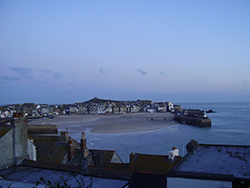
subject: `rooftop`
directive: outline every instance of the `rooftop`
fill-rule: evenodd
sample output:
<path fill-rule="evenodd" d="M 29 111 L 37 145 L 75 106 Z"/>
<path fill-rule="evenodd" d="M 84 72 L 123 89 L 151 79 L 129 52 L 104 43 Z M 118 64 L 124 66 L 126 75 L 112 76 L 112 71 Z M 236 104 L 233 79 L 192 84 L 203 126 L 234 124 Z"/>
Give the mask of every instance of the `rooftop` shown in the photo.
<path fill-rule="evenodd" d="M 52 183 L 57 182 L 63 182 L 66 180 L 68 184 L 72 187 L 78 187 L 77 178 L 81 183 L 81 177 L 86 187 L 87 186 L 91 183 L 91 177 L 79 175 L 80 174 L 76 174 L 69 172 L 59 171 L 46 169 L 38 168 L 23 166 L 19 166 L 17 167 L 13 167 L 6 169 L 0 171 L 0 176 L 4 177 L 3 178 L 2 180 L 0 177 L 0 185 L 5 187 L 5 185 L 8 186 L 11 182 L 11 187 L 14 185 L 15 188 L 22 187 L 28 187 L 31 185 L 35 185 L 37 181 L 39 181 L 42 176 L 46 181 L 51 181 Z M 92 180 L 92 188 L 107 187 L 115 187 L 120 188 L 125 186 L 128 182 L 129 181 L 122 180 L 118 180 L 102 178 L 98 178 L 94 177 Z M 75 177 L 73 176 L 76 175 Z"/>
<path fill-rule="evenodd" d="M 56 163 L 62 163 L 67 153 L 67 144 L 65 143 L 60 143 L 59 138 L 61 137 L 57 136 L 46 136 L 34 135 L 30 135 L 31 138 L 34 139 L 34 145 L 36 146 L 37 152 L 37 159 L 38 161 Z M 77 145 L 77 143 L 74 139 L 73 141 L 74 146 L 76 149 Z"/>
<path fill-rule="evenodd" d="M 192 153 L 184 158 L 182 163 L 173 171 L 178 172 L 196 173 L 201 175 L 204 174 L 214 174 L 228 175 L 228 176 L 232 175 L 236 178 L 250 179 L 250 146 L 218 145 L 214 145 L 200 144 L 198 148 Z"/>
<path fill-rule="evenodd" d="M 11 128 L 11 126 L 9 125 L 0 125 L 0 140 L 2 136 L 3 137 Z"/>
<path fill-rule="evenodd" d="M 158 174 L 165 174 L 174 166 L 181 160 L 181 157 L 176 157 L 174 161 L 168 159 L 168 155 L 155 155 L 143 154 L 135 153 L 133 157 L 129 166 L 129 170 L 137 172 L 151 173 Z"/>

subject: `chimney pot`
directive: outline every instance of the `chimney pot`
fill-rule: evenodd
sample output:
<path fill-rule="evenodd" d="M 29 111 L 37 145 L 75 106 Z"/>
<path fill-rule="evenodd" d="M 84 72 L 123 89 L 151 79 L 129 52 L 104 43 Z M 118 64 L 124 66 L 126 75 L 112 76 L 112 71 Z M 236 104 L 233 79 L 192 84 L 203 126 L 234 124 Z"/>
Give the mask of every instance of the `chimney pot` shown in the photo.
<path fill-rule="evenodd" d="M 87 147 L 86 143 L 86 139 L 84 138 L 85 139 L 81 139 L 81 149 L 86 149 Z"/>
<path fill-rule="evenodd" d="M 71 161 L 74 155 L 74 147 L 72 139 L 70 138 L 68 141 L 68 161 Z"/>
<path fill-rule="evenodd" d="M 83 156 L 84 158 L 88 157 L 89 153 L 89 149 L 83 149 Z"/>
<path fill-rule="evenodd" d="M 82 132 L 82 139 L 85 139 L 85 132 Z"/>
<path fill-rule="evenodd" d="M 130 164 L 132 160 L 135 156 L 135 153 L 133 152 L 131 152 L 130 155 Z"/>
<path fill-rule="evenodd" d="M 59 139 L 59 143 L 62 143 L 67 144 L 69 139 L 69 135 L 67 131 L 61 131 L 60 134 Z"/>

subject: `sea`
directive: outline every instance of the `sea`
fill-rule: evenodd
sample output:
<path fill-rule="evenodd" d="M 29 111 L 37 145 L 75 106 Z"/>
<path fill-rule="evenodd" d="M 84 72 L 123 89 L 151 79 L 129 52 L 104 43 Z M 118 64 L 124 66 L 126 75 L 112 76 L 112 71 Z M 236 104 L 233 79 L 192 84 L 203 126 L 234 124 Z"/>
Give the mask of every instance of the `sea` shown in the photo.
<path fill-rule="evenodd" d="M 212 123 L 212 127 L 197 127 L 192 125 L 175 123 L 171 126 L 151 131 L 133 133 L 111 134 L 99 134 L 90 132 L 90 130 L 86 130 L 87 146 L 91 149 L 114 150 L 124 162 L 129 162 L 129 154 L 132 152 L 137 153 L 161 155 L 167 155 L 169 151 L 174 146 L 179 149 L 180 155 L 184 156 L 187 152 L 185 147 L 188 142 L 193 139 L 200 143 L 207 144 L 239 145 L 250 145 L 250 103 L 181 103 L 180 105 L 185 109 L 198 109 L 207 111 L 211 109 L 216 113 L 207 113 L 207 117 L 211 119 Z"/>

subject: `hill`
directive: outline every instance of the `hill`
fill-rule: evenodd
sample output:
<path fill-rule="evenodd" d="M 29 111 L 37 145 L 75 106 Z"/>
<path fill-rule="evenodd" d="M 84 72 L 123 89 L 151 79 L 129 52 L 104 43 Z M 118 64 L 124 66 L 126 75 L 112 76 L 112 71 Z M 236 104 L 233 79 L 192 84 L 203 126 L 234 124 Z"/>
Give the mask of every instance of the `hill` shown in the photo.
<path fill-rule="evenodd" d="M 114 102 L 118 102 L 120 101 L 106 99 L 102 99 L 95 97 L 94 98 L 87 101 L 83 102 L 83 104 L 94 103 L 99 103 Z"/>

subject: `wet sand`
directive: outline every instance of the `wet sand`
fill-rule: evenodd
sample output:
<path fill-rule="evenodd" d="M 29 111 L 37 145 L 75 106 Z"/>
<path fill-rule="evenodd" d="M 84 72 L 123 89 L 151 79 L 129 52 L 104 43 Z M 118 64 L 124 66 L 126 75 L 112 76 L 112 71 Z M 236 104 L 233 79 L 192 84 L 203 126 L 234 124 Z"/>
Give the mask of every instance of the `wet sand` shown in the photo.
<path fill-rule="evenodd" d="M 154 130 L 169 126 L 176 124 L 173 119 L 174 114 L 170 113 L 130 113 L 128 114 L 94 115 L 60 115 L 55 117 L 51 119 L 46 117 L 38 119 L 29 120 L 29 124 L 48 124 L 57 125 L 58 129 L 61 130 L 65 129 L 69 129 L 74 132 L 79 132 L 83 131 L 87 129 L 94 133 L 107 134 L 119 133 L 138 132 Z"/>

